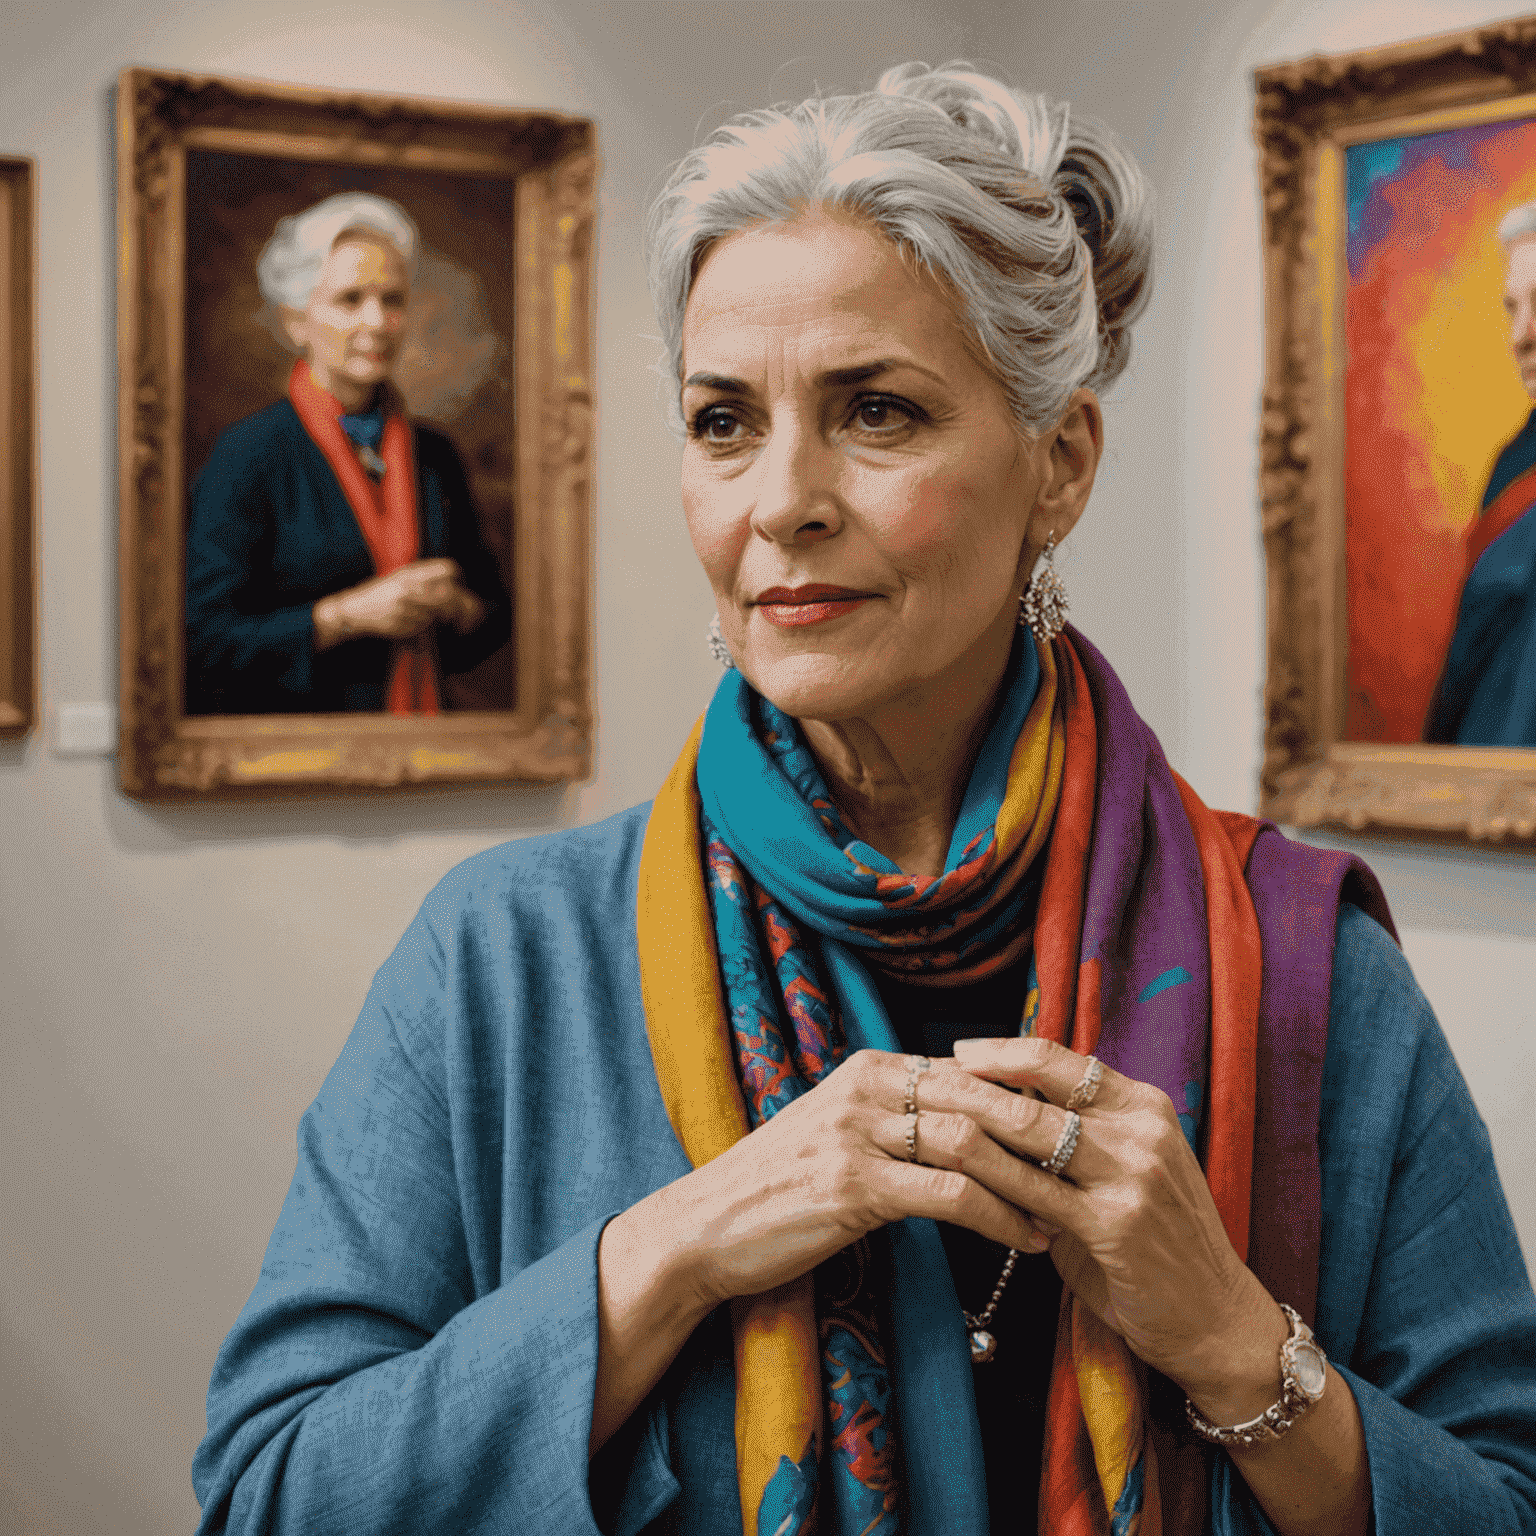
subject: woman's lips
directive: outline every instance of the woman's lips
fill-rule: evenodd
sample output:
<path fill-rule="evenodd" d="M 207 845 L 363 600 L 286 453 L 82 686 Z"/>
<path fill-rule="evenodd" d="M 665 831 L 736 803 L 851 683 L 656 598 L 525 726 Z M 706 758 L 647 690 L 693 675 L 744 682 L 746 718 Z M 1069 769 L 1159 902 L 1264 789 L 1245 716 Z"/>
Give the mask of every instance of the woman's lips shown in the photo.
<path fill-rule="evenodd" d="M 756 606 L 767 621 L 778 627 L 790 628 L 817 624 L 851 613 L 862 603 L 871 599 L 875 594 L 846 588 L 817 584 L 808 584 L 794 589 L 779 587 L 768 589 L 756 598 Z"/>

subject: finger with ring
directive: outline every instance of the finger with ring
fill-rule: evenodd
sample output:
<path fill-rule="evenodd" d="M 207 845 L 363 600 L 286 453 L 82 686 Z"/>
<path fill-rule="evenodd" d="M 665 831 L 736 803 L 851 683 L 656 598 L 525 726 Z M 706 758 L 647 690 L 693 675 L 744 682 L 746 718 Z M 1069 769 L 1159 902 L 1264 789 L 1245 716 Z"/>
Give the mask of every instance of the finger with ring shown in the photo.
<path fill-rule="evenodd" d="M 927 1056 L 910 1055 L 905 1059 L 908 1070 L 904 1106 L 906 1121 L 905 1139 L 907 1160 L 917 1162 L 917 1138 L 919 1114 L 916 1097 L 917 1084 L 920 1076 L 930 1070 L 931 1062 Z"/>
<path fill-rule="evenodd" d="M 1069 1164 L 1076 1148 L 1081 1128 L 1081 1116 L 1075 1111 L 1068 1111 L 1065 1124 L 1050 1158 L 1039 1165 L 1048 1173 L 1060 1176 Z"/>
<path fill-rule="evenodd" d="M 1074 1111 L 1086 1108 L 1092 1104 L 1098 1093 L 1103 1076 L 1104 1066 L 1096 1057 L 1089 1055 L 1082 1077 L 1072 1091 L 1065 1104 L 1065 1108 Z"/>

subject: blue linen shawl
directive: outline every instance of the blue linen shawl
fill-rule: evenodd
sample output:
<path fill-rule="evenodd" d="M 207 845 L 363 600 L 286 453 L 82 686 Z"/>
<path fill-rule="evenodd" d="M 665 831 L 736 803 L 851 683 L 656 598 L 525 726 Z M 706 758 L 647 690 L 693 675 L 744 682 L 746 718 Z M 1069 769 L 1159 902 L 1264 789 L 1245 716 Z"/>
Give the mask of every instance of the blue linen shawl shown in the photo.
<path fill-rule="evenodd" d="M 689 1169 L 662 1107 L 640 1008 L 635 933 L 636 874 L 647 806 L 592 827 L 511 843 L 467 861 L 442 881 L 378 975 L 352 1036 L 299 1127 L 298 1166 L 253 1292 L 217 1358 L 208 1399 L 208 1431 L 192 1468 L 205 1533 L 276 1536 L 453 1531 L 705 1536 L 739 1531 L 730 1332 L 724 1308 L 699 1329 L 642 1407 L 589 1465 L 587 1447 L 597 1359 L 596 1251 L 605 1220 Z M 1482 1126 L 1441 1032 L 1399 951 L 1369 917 L 1346 905 L 1339 922 L 1321 1121 L 1323 1220 L 1317 1335 L 1354 1390 L 1364 1423 L 1379 1536 L 1536 1532 L 1536 1304 Z M 1265 1533 L 1268 1525 L 1220 1453 L 1211 1489 L 1214 1536 Z"/>

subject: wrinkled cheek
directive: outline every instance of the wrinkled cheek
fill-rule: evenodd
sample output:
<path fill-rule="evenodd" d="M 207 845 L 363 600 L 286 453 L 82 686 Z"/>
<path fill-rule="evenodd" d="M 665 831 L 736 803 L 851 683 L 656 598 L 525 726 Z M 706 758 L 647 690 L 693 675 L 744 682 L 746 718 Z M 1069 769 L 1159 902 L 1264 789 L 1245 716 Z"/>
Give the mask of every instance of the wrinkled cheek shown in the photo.
<path fill-rule="evenodd" d="M 926 572 L 932 577 L 947 576 L 986 562 L 1006 541 L 1004 518 L 980 513 L 976 497 L 962 485 L 931 481 L 910 488 L 899 508 L 887 521 L 884 541 L 893 561 L 913 573 Z"/>
<path fill-rule="evenodd" d="M 731 516 L 719 503 L 719 498 L 691 494 L 685 483 L 683 497 L 684 514 L 693 550 L 716 594 L 730 594 L 735 590 L 737 572 L 745 545 L 744 524 Z"/>

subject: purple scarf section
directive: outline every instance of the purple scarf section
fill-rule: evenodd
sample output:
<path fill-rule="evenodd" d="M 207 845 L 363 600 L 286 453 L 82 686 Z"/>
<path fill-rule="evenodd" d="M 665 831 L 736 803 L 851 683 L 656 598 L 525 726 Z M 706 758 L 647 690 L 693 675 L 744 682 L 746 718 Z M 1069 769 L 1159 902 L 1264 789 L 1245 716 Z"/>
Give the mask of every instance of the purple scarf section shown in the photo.
<path fill-rule="evenodd" d="M 1086 873 L 1079 966 L 1100 959 L 1100 1058 L 1121 1072 L 1161 1087 L 1173 1100 L 1187 1134 L 1196 1145 L 1207 1096 L 1211 977 L 1204 881 L 1198 849 L 1175 779 L 1159 745 L 1100 652 L 1073 629 L 1070 638 L 1087 678 L 1097 725 L 1098 758 L 1093 832 Z M 1257 1057 L 1255 1149 L 1248 1263 L 1273 1294 L 1290 1302 L 1310 1322 L 1315 1307 L 1321 1216 L 1321 1174 L 1318 1129 L 1336 927 L 1340 900 L 1351 900 L 1397 938 L 1384 895 L 1372 871 L 1354 855 L 1291 842 L 1270 823 L 1227 816 L 1222 821 L 1239 855 L 1257 914 L 1263 953 Z"/>

